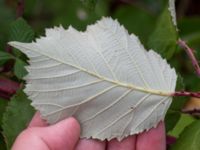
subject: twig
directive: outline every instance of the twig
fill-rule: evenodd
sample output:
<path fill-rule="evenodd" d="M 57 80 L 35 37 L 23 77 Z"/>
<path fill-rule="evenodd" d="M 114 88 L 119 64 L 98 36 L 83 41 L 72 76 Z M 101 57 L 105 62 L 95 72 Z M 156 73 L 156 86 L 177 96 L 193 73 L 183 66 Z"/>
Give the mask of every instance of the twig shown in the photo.
<path fill-rule="evenodd" d="M 23 16 L 24 11 L 24 7 L 25 1 L 23 0 L 18 0 L 16 14 L 17 19 L 18 18 Z"/>
<path fill-rule="evenodd" d="M 200 68 L 197 60 L 194 54 L 194 50 L 189 47 L 186 43 L 186 42 L 180 39 L 179 38 L 178 42 L 177 42 L 179 46 L 183 48 L 186 52 L 188 56 L 191 60 L 193 66 L 195 70 L 198 77 L 200 77 Z"/>
<path fill-rule="evenodd" d="M 16 82 L 9 79 L 4 78 L 0 78 L 0 97 L 8 99 L 13 95 L 14 95 L 19 88 L 20 86 L 20 84 Z"/>
<path fill-rule="evenodd" d="M 173 93 L 172 96 L 186 96 L 189 97 L 187 96 L 192 97 L 200 98 L 200 92 L 193 92 L 181 91 L 177 91 Z"/>
<path fill-rule="evenodd" d="M 199 117 L 200 111 L 199 109 L 193 109 L 191 110 L 182 110 L 182 112 L 187 114 L 194 115 L 198 115 Z"/>

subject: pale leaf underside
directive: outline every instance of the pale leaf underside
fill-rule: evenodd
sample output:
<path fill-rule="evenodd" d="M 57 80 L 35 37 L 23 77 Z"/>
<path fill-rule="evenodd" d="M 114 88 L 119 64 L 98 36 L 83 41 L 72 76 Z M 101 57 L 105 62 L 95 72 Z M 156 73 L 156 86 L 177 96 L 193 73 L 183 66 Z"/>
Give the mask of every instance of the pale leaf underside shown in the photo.
<path fill-rule="evenodd" d="M 32 101 L 32 105 L 41 112 L 42 116 L 52 124 L 70 116 L 77 118 L 81 125 L 81 137 L 94 138 L 102 140 L 116 138 L 120 140 L 129 135 L 133 135 L 156 126 L 159 121 L 164 119 L 165 114 L 171 102 L 171 98 L 170 93 L 174 92 L 177 77 L 175 71 L 167 64 L 166 60 L 162 59 L 158 54 L 151 50 L 147 52 L 135 35 L 129 35 L 127 31 L 117 21 L 110 18 L 104 18 L 95 24 L 88 26 L 86 32 L 80 32 L 70 27 L 67 31 L 61 27 L 46 30 L 46 36 L 36 40 L 36 42 L 28 43 L 10 42 L 9 44 L 19 49 L 27 55 L 30 59 L 27 69 L 29 73 L 26 78 L 27 83 L 25 91 Z"/>

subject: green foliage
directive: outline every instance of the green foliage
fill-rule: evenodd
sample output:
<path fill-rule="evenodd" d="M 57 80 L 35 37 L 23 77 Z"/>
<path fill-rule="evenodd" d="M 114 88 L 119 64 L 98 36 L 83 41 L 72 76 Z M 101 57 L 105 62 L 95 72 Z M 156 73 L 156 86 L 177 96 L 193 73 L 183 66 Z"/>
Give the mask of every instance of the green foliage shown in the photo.
<path fill-rule="evenodd" d="M 13 56 L 6 52 L 0 51 L 0 61 L 1 59 L 0 63 L 0 67 L 2 65 L 9 60 L 13 58 Z"/>
<path fill-rule="evenodd" d="M 176 143 L 172 146 L 170 150 L 199 150 L 200 148 L 200 141 L 199 143 L 200 135 L 200 122 L 199 120 L 194 122 L 191 125 L 187 126 L 181 134 L 180 137 Z"/>
<path fill-rule="evenodd" d="M 86 4 L 86 6 L 91 9 L 95 9 L 94 8 L 97 2 L 97 0 L 81 0 L 85 6 Z"/>
<path fill-rule="evenodd" d="M 32 117 L 34 112 L 34 109 L 31 107 L 30 102 L 27 98 L 27 96 L 20 90 L 11 100 L 9 103 L 5 113 L 4 113 L 2 122 L 3 122 L 2 126 L 3 130 L 3 134 L 5 138 L 7 144 L 7 148 L 10 149 L 14 141 L 17 136 L 22 130 L 26 128 L 28 123 Z"/>
<path fill-rule="evenodd" d="M 6 150 L 6 146 L 5 141 L 2 134 L 0 132 L 0 149 L 2 150 Z"/>
<path fill-rule="evenodd" d="M 26 69 L 25 71 L 25 66 L 28 64 L 26 63 L 22 60 L 20 59 L 16 59 L 16 61 L 14 67 L 14 72 L 16 76 L 20 79 L 22 79 L 27 73 Z"/>
<path fill-rule="evenodd" d="M 6 109 L 6 108 L 8 101 L 4 99 L 0 98 L 0 123 L 2 120 L 3 114 Z"/>
<path fill-rule="evenodd" d="M 12 41 L 17 41 L 15 40 L 22 42 L 30 42 L 32 41 L 34 37 L 34 33 L 32 29 L 23 18 L 19 18 L 10 25 L 10 29 L 9 32 L 10 30 L 9 36 L 10 34 L 9 40 Z"/>
<path fill-rule="evenodd" d="M 137 35 L 142 40 L 145 45 L 149 36 L 153 30 L 155 25 L 155 17 L 148 12 L 140 8 L 139 8 L 132 6 L 121 6 L 116 12 L 114 16 L 114 17 L 118 19 L 120 23 L 124 25 L 129 32 L 129 33 L 133 33 Z"/>
<path fill-rule="evenodd" d="M 20 18 L 18 19 L 11 24 L 9 30 L 9 41 L 13 41 L 26 42 L 30 42 L 32 41 L 34 37 L 34 33 L 32 29 L 23 18 Z M 14 52 L 15 56 L 19 57 L 23 54 L 17 50 L 13 50 L 13 54 Z"/>
<path fill-rule="evenodd" d="M 23 18 L 20 18 L 13 22 L 12 22 L 9 28 L 9 41 L 14 41 L 27 42 L 31 42 L 34 38 L 34 31 L 32 29 Z M 27 73 L 24 67 L 24 66 L 28 65 L 26 63 L 26 58 L 21 52 L 16 49 L 13 49 L 12 52 L 14 56 L 12 57 L 15 59 L 14 70 L 14 74 L 20 79 L 22 79 L 26 74 Z M 7 56 L 11 56 L 11 55 L 7 53 Z"/>
<path fill-rule="evenodd" d="M 173 130 L 168 133 L 171 135 L 177 137 L 179 137 L 180 133 L 184 130 L 184 128 L 194 122 L 196 119 L 190 115 L 186 114 L 181 114 L 181 116 L 176 126 Z"/>
<path fill-rule="evenodd" d="M 177 47 L 177 44 L 176 44 L 178 36 L 176 29 L 172 21 L 171 15 L 168 9 L 168 7 L 167 6 L 159 18 L 157 22 L 156 28 L 154 30 L 151 36 L 149 37 L 148 46 L 151 49 L 153 49 L 159 53 L 165 58 L 170 59 L 176 51 Z"/>

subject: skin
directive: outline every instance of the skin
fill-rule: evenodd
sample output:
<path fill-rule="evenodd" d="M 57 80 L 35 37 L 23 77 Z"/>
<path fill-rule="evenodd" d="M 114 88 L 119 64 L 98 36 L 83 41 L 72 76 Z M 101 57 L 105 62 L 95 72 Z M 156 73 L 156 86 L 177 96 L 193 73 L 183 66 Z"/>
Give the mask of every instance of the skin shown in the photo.
<path fill-rule="evenodd" d="M 165 128 L 163 122 L 160 122 L 156 128 L 151 128 L 148 132 L 144 132 L 138 135 L 130 136 L 119 142 L 115 139 L 108 141 L 102 141 L 91 139 L 79 139 L 80 133 L 80 126 L 78 122 L 73 118 L 69 118 L 59 122 L 58 124 L 48 126 L 41 118 L 39 113 L 36 113 L 29 125 L 28 128 L 23 131 L 17 138 L 12 148 L 12 150 L 57 150 L 106 150 L 166 150 Z"/>

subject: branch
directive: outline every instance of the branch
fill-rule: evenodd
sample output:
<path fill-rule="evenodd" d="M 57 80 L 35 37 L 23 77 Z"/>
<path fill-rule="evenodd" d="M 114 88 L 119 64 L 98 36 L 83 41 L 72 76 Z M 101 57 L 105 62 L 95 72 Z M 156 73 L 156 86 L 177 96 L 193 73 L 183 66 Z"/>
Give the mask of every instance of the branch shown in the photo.
<path fill-rule="evenodd" d="M 196 116 L 194 115 L 199 116 L 200 114 L 200 110 L 198 109 L 193 109 L 191 110 L 182 110 L 182 112 L 188 114 L 193 115 Z"/>
<path fill-rule="evenodd" d="M 188 56 L 191 60 L 193 66 L 195 70 L 198 77 L 200 77 L 200 68 L 197 60 L 194 54 L 194 50 L 189 47 L 186 43 L 186 42 L 180 39 L 179 39 L 177 43 L 178 43 L 179 46 L 185 50 Z"/>
<path fill-rule="evenodd" d="M 193 97 L 200 98 L 200 92 L 193 92 L 181 91 L 177 91 L 173 93 L 172 96 L 182 96 Z"/>
<path fill-rule="evenodd" d="M 18 18 L 23 16 L 24 10 L 25 1 L 23 0 L 18 0 L 16 14 L 17 19 Z"/>
<path fill-rule="evenodd" d="M 0 97 L 8 99 L 13 95 L 14 95 L 19 88 L 20 88 L 20 84 L 9 79 L 4 78 L 0 78 Z"/>

